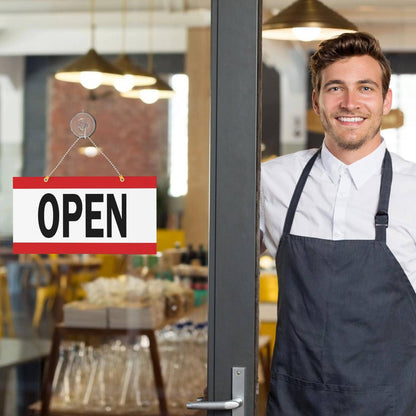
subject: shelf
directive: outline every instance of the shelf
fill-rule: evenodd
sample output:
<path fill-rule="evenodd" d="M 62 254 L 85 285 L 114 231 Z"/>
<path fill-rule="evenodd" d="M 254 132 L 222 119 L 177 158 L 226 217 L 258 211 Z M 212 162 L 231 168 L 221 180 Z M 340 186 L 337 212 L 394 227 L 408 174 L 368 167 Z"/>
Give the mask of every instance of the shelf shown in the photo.
<path fill-rule="evenodd" d="M 168 416 L 168 412 L 164 386 L 160 365 L 160 361 L 154 329 L 110 329 L 84 328 L 66 327 L 62 324 L 56 325 L 53 333 L 51 349 L 49 357 L 49 364 L 42 388 L 41 399 L 42 405 L 40 409 L 40 416 L 51 416 L 50 405 L 52 393 L 52 383 L 58 360 L 60 346 L 63 339 L 69 334 L 82 335 L 84 336 L 93 334 L 105 337 L 112 336 L 119 334 L 127 334 L 131 335 L 133 333 L 143 335 L 148 338 L 156 391 L 159 403 L 160 416 Z M 136 414 L 141 415 L 137 409 L 135 413 L 129 413 L 125 416 Z M 107 411 L 102 414 L 109 414 Z M 66 416 L 67 412 L 62 414 Z M 102 413 L 96 413 L 97 416 Z M 53 414 L 57 414 L 55 410 Z"/>
<path fill-rule="evenodd" d="M 85 415 L 98 416 L 102 415 L 128 416 L 132 415 L 145 416 L 175 416 L 175 412 L 181 416 L 186 409 L 168 410 L 165 393 L 156 338 L 155 334 L 155 330 L 176 322 L 185 316 L 199 315 L 204 316 L 207 312 L 207 304 L 199 307 L 194 308 L 184 311 L 176 316 L 166 319 L 160 327 L 153 329 L 137 328 L 133 329 L 129 328 L 98 328 L 70 327 L 63 324 L 57 324 L 54 329 L 51 348 L 49 356 L 49 364 L 42 388 L 41 399 L 41 405 L 33 405 L 33 411 L 37 411 L 40 416 L 76 416 Z M 49 409 L 52 392 L 52 382 L 58 360 L 59 350 L 62 341 L 65 337 L 73 335 L 87 338 L 91 336 L 107 337 L 111 337 L 115 335 L 125 335 L 131 337 L 138 335 L 143 335 L 147 337 L 149 341 L 150 353 L 155 384 L 155 388 L 159 403 L 159 409 L 160 413 L 153 415 L 139 409 L 125 411 L 124 413 L 93 411 L 85 411 L 83 408 L 81 411 Z M 192 412 L 192 416 L 198 416 L 198 413 Z"/>

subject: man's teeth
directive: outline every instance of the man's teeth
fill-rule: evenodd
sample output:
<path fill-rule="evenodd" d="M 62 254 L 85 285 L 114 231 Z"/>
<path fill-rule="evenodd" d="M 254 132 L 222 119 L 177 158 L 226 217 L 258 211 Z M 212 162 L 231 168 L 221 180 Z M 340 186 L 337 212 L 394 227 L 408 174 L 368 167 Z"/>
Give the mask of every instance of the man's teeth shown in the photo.
<path fill-rule="evenodd" d="M 360 117 L 338 117 L 338 121 L 339 120 L 343 122 L 360 122 L 364 120 L 364 118 Z"/>

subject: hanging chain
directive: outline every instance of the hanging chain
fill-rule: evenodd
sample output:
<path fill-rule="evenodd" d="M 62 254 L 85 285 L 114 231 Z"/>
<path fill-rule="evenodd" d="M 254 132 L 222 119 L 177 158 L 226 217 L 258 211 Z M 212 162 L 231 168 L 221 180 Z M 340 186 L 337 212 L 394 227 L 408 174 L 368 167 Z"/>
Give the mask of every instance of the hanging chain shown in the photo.
<path fill-rule="evenodd" d="M 153 50 L 154 46 L 153 45 L 153 0 L 149 0 L 148 3 L 149 12 L 148 19 L 148 40 L 149 46 L 147 64 L 147 70 L 151 75 L 153 72 L 153 65 L 154 67 L 153 59 L 154 61 Z"/>
<path fill-rule="evenodd" d="M 119 177 L 121 182 L 124 182 L 124 178 L 119 171 L 112 161 L 109 158 L 96 144 L 92 139 L 90 136 L 86 137 L 95 147 L 109 163 L 113 168 L 116 172 Z"/>
<path fill-rule="evenodd" d="M 116 172 L 121 182 L 124 182 L 124 178 L 114 164 L 109 158 L 96 144 L 90 137 L 95 131 L 96 123 L 94 118 L 91 114 L 84 112 L 77 113 L 71 120 L 70 126 L 71 131 L 77 138 L 67 150 L 56 165 L 49 174 L 48 176 L 44 177 L 44 182 L 48 182 L 49 179 L 56 170 L 62 163 L 63 161 L 80 139 L 88 139 L 91 143 L 103 156 L 106 159 Z"/>
<path fill-rule="evenodd" d="M 80 139 L 88 139 L 93 145 L 103 156 L 106 159 L 116 172 L 121 182 L 124 182 L 125 179 L 114 164 L 109 158 L 96 144 L 89 136 L 79 137 L 75 140 L 62 157 L 57 164 L 48 175 L 44 178 L 44 182 L 48 182 L 49 179 L 56 170 L 62 163 L 65 158 Z"/>
<path fill-rule="evenodd" d="M 127 5 L 126 1 L 128 0 L 122 0 L 122 46 L 121 50 L 122 54 L 125 54 L 126 52 L 126 19 Z"/>
<path fill-rule="evenodd" d="M 61 164 L 65 158 L 72 149 L 81 138 L 82 140 L 82 137 L 78 137 L 72 144 L 65 153 L 54 168 L 52 170 L 44 179 L 45 182 L 49 182 L 48 181 L 50 177 Z"/>
<path fill-rule="evenodd" d="M 91 41 L 91 48 L 95 48 L 95 26 L 96 28 L 95 19 L 95 3 L 94 5 L 95 0 L 90 0 L 90 21 Z"/>

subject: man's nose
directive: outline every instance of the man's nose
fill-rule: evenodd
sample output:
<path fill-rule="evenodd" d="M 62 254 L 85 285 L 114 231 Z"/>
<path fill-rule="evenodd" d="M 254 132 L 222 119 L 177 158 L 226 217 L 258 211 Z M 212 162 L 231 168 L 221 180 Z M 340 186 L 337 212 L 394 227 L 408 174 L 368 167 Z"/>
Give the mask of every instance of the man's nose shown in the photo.
<path fill-rule="evenodd" d="M 341 104 L 340 102 L 341 107 L 350 110 L 350 111 L 356 109 L 360 107 L 359 102 L 357 95 L 353 92 L 349 91 L 345 91 L 342 97 Z"/>

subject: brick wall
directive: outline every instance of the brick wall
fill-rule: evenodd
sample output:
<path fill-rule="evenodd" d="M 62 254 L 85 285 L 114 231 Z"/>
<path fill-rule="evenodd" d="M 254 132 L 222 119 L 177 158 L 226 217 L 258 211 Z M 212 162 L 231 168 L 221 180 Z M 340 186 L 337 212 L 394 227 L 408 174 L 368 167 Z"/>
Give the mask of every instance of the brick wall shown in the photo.
<path fill-rule="evenodd" d="M 155 175 L 162 179 L 166 174 L 167 168 L 167 147 L 168 105 L 167 100 L 162 100 L 150 105 L 145 104 L 138 100 L 123 98 L 112 87 L 100 87 L 93 91 L 95 98 L 91 97 L 89 91 L 77 84 L 63 82 L 50 78 L 48 85 L 48 106 L 46 156 L 47 174 L 52 170 L 66 151 L 76 138 L 70 131 L 69 122 L 77 112 L 86 111 L 93 115 L 97 123 L 97 128 L 92 138 L 110 159 L 124 176 Z M 71 151 L 53 176 L 111 176 L 116 174 L 112 167 L 100 154 L 93 158 L 87 157 L 79 153 L 78 148 L 90 142 L 82 139 Z"/>

